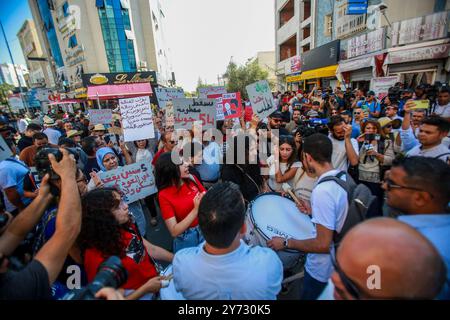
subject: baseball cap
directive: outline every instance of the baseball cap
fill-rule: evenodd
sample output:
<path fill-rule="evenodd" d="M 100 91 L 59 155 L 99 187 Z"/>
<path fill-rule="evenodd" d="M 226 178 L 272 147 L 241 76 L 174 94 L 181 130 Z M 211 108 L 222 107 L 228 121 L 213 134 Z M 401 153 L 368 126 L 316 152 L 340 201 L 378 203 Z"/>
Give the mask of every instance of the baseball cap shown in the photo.
<path fill-rule="evenodd" d="M 269 115 L 270 118 L 275 119 L 284 119 L 284 118 L 283 114 L 279 111 L 274 111 L 273 113 Z"/>
<path fill-rule="evenodd" d="M 367 94 L 369 96 L 375 96 L 375 92 L 371 90 L 372 91 L 368 91 Z"/>

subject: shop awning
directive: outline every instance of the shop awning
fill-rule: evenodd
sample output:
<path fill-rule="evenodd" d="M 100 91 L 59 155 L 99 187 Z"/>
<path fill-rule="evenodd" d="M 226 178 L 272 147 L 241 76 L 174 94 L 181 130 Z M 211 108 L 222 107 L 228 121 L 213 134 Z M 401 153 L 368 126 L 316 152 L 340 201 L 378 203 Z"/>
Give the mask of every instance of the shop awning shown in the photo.
<path fill-rule="evenodd" d="M 303 72 L 300 76 L 300 80 L 316 79 L 321 78 L 334 77 L 336 76 L 336 72 L 338 65 L 331 65 L 333 66 L 329 66 Z"/>
<path fill-rule="evenodd" d="M 150 83 L 135 83 L 133 84 L 114 85 L 92 86 L 88 86 L 88 99 L 92 100 L 101 99 L 99 100 L 115 99 L 128 98 L 142 96 L 150 96 L 152 93 L 152 89 Z"/>

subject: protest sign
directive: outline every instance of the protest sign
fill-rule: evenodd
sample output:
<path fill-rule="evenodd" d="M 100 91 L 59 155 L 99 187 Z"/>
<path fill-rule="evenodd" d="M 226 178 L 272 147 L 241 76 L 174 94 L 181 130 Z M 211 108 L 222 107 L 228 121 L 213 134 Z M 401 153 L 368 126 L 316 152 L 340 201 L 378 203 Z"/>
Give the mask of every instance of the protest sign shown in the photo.
<path fill-rule="evenodd" d="M 388 94 L 389 88 L 394 86 L 399 80 L 399 76 L 388 76 L 390 77 L 386 77 L 374 78 L 372 79 L 370 85 L 370 90 L 374 91 L 377 98 L 380 100 L 387 96 Z"/>
<path fill-rule="evenodd" d="M 159 106 L 161 109 L 165 109 L 167 105 L 167 103 L 173 101 L 171 100 L 176 99 L 185 98 L 185 94 L 183 90 L 184 89 L 170 88 L 156 88 L 155 91 L 157 98 Z"/>
<path fill-rule="evenodd" d="M 276 106 L 274 102 L 270 87 L 266 80 L 262 80 L 248 86 L 246 88 L 253 110 L 253 112 L 257 114 L 261 120 L 265 118 L 275 111 L 276 111 Z"/>
<path fill-rule="evenodd" d="M 0 134 L 0 161 L 2 161 L 12 156 L 12 152 L 6 143 L 3 137 Z"/>
<path fill-rule="evenodd" d="M 207 94 L 207 99 L 212 99 L 216 101 L 216 121 L 221 121 L 225 120 L 225 116 L 223 112 L 223 106 L 220 106 L 219 108 L 219 104 L 221 104 L 222 100 L 221 101 L 222 94 L 209 94 L 208 96 Z"/>
<path fill-rule="evenodd" d="M 221 86 L 214 86 L 216 87 L 211 87 L 199 88 L 198 90 L 199 98 L 204 99 L 205 99 L 209 96 L 208 95 L 222 94 L 227 93 L 225 87 Z"/>
<path fill-rule="evenodd" d="M 112 110 L 108 109 L 93 109 L 89 110 L 89 117 L 90 123 L 94 125 L 99 124 L 111 124 L 113 121 Z"/>
<path fill-rule="evenodd" d="M 165 127 L 172 127 L 175 125 L 174 110 L 173 102 L 171 101 L 170 101 L 166 103 L 165 112 Z"/>
<path fill-rule="evenodd" d="M 185 129 L 189 130 L 192 128 L 192 124 L 196 121 L 202 121 L 202 130 L 213 128 L 215 128 L 216 115 L 217 111 L 215 101 L 211 99 L 174 99 L 173 102 L 174 107 L 175 123 L 175 129 Z"/>
<path fill-rule="evenodd" d="M 232 93 L 222 94 L 222 96 L 217 99 L 217 112 L 219 116 L 220 111 L 224 115 L 224 119 L 240 118 L 242 115 L 242 103 L 241 99 L 240 92 Z"/>
<path fill-rule="evenodd" d="M 150 100 L 148 96 L 139 97 L 119 100 L 120 109 L 122 118 L 122 125 L 124 133 L 125 142 L 141 140 L 154 138 L 155 136 L 153 120 L 153 116 L 150 105 Z"/>
<path fill-rule="evenodd" d="M 145 161 L 125 166 L 114 170 L 103 172 L 99 172 L 98 175 L 105 187 L 114 187 L 122 192 L 124 201 L 128 204 L 147 197 L 148 196 L 157 192 L 151 164 Z"/>
<path fill-rule="evenodd" d="M 246 103 L 245 108 L 244 121 L 249 122 L 252 120 L 253 114 L 253 110 L 251 105 L 249 104 L 251 103 Z"/>

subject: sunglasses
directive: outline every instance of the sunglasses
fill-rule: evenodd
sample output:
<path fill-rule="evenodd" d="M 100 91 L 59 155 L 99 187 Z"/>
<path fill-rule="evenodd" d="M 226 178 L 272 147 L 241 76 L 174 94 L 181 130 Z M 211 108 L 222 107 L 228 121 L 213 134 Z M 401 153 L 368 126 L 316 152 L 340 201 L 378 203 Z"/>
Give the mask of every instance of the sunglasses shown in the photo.
<path fill-rule="evenodd" d="M 392 128 L 392 125 L 390 123 L 389 125 L 387 125 L 383 128 Z"/>
<path fill-rule="evenodd" d="M 360 299 L 361 297 L 361 292 L 358 288 L 356 284 L 346 275 L 340 267 L 337 261 L 336 256 L 336 250 L 335 246 L 332 246 L 330 250 L 330 254 L 332 263 L 334 269 L 338 274 L 345 288 L 351 296 L 355 297 L 356 299 Z"/>

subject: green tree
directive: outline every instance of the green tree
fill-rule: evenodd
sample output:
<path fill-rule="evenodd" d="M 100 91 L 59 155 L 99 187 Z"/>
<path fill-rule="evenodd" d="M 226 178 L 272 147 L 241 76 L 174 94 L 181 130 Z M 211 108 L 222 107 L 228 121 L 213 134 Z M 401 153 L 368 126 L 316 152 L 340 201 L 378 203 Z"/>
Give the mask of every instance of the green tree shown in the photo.
<path fill-rule="evenodd" d="M 3 104 L 8 106 L 9 107 L 8 97 L 10 90 L 11 92 L 14 88 L 14 86 L 6 83 L 2 83 L 4 84 L 0 84 L 0 104 Z"/>
<path fill-rule="evenodd" d="M 223 77 L 227 79 L 227 84 L 226 88 L 228 92 L 240 92 L 242 97 L 246 100 L 248 98 L 246 90 L 246 86 L 251 84 L 260 80 L 267 80 L 268 76 L 268 72 L 262 69 L 258 64 L 258 60 L 256 59 L 249 59 L 245 65 L 238 65 L 231 60 L 229 64 L 225 73 Z"/>
<path fill-rule="evenodd" d="M 202 78 L 201 80 L 200 76 L 197 82 L 197 87 L 196 89 L 197 93 L 200 88 L 204 88 L 213 87 L 214 85 L 203 83 Z"/>

